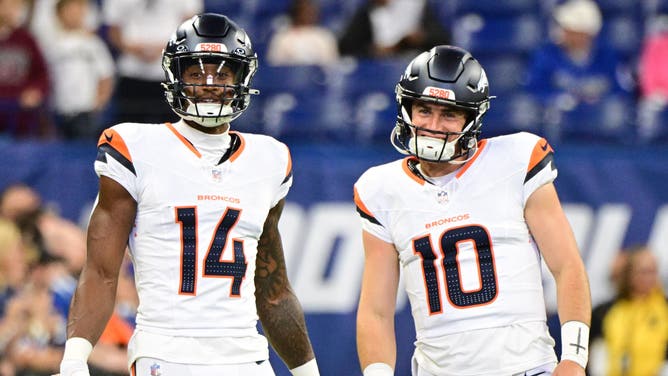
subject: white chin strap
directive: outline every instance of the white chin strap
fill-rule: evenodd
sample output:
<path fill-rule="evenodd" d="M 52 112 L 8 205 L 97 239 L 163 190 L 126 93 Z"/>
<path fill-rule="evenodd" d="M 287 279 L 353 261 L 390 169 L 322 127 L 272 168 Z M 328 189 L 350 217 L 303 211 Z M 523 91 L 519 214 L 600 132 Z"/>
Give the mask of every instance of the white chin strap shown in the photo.
<path fill-rule="evenodd" d="M 190 101 L 186 111 L 191 115 L 187 118 L 205 127 L 217 127 L 227 122 L 225 116 L 234 113 L 230 105 L 222 105 L 219 103 L 194 103 Z"/>

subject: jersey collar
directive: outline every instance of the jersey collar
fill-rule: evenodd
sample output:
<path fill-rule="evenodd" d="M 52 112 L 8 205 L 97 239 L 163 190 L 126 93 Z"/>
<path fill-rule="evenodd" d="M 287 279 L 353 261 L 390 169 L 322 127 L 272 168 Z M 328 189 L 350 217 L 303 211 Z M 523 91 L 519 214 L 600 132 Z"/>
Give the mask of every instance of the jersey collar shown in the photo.
<path fill-rule="evenodd" d="M 419 170 L 416 165 L 419 161 L 418 157 L 412 156 L 404 158 L 402 164 L 402 168 L 405 173 L 413 180 L 422 186 L 426 183 L 430 183 Z M 476 151 L 473 157 L 460 168 L 456 175 L 457 179 L 461 178 L 476 160 L 483 150 L 487 144 L 487 139 L 483 139 L 478 142 L 478 146 Z"/>

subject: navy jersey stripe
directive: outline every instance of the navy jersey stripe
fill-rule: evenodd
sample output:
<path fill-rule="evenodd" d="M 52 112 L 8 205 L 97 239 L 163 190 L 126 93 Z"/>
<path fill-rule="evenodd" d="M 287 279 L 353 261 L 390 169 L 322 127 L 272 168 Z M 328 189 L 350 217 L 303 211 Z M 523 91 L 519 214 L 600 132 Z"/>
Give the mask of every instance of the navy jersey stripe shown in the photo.
<path fill-rule="evenodd" d="M 356 205 L 356 209 L 358 213 L 359 213 L 361 217 L 366 219 L 375 224 L 380 225 L 381 225 L 376 218 L 366 213 L 357 206 Z"/>
<path fill-rule="evenodd" d="M 136 176 L 136 172 L 134 168 L 133 163 L 129 160 L 121 153 L 115 149 L 108 143 L 102 143 L 98 148 L 98 152 L 96 160 L 106 163 L 107 162 L 106 158 L 106 154 L 110 155 Z"/>
<path fill-rule="evenodd" d="M 291 169 L 290 171 L 286 177 L 284 179 L 281 184 L 281 185 L 287 182 L 292 176 L 293 174 Z"/>
<path fill-rule="evenodd" d="M 528 171 L 526 176 L 524 182 L 525 183 L 531 179 L 541 171 L 545 167 L 551 162 L 551 169 L 554 170 L 556 169 L 553 159 L 553 152 L 548 152 L 544 158 L 529 171 Z"/>

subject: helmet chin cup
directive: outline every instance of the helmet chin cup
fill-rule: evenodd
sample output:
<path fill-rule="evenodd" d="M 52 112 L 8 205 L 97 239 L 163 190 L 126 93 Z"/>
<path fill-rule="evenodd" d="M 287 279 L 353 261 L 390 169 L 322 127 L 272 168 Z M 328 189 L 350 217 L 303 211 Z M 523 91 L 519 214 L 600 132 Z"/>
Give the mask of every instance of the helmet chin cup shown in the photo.
<path fill-rule="evenodd" d="M 222 105 L 219 103 L 194 103 L 190 102 L 186 110 L 188 114 L 187 119 L 191 120 L 205 127 L 217 127 L 227 122 L 225 116 L 232 114 L 233 112 L 232 108 L 228 105 Z"/>
<path fill-rule="evenodd" d="M 441 162 L 449 161 L 455 155 L 455 147 L 457 140 L 447 142 L 442 139 L 425 136 L 414 136 L 409 139 L 408 144 L 409 152 L 417 157 L 428 161 Z"/>

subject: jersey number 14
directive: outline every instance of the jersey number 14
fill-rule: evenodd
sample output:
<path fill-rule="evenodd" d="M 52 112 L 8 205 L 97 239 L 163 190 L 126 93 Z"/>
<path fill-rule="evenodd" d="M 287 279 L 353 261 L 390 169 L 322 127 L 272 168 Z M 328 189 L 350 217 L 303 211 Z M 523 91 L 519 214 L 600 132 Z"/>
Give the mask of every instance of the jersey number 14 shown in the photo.
<path fill-rule="evenodd" d="M 207 252 L 202 269 L 202 276 L 212 278 L 232 278 L 230 297 L 239 297 L 242 282 L 246 274 L 247 264 L 243 249 L 243 244 L 241 240 L 233 239 L 233 261 L 221 261 L 221 257 L 227 243 L 230 230 L 236 225 L 241 211 L 237 209 L 227 208 L 225 212 L 219 221 Z M 196 290 L 198 269 L 197 260 L 197 225 L 197 207 L 177 207 L 176 212 L 176 222 L 180 223 L 181 233 L 181 277 L 179 293 L 183 294 L 196 295 Z"/>

